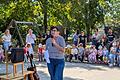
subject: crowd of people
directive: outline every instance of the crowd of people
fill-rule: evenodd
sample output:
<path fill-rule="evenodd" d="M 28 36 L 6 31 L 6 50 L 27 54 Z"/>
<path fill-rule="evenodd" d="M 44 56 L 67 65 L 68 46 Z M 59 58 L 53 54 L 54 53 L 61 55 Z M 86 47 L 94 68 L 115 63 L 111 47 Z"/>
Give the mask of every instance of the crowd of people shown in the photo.
<path fill-rule="evenodd" d="M 90 63 L 103 63 L 107 64 L 111 67 L 115 65 L 120 66 L 120 41 L 115 39 L 115 35 L 113 34 L 112 29 L 109 29 L 108 34 L 104 34 L 100 37 L 99 38 L 99 33 L 98 29 L 96 29 L 94 34 L 91 37 L 91 42 L 87 43 L 87 38 L 82 30 L 81 34 L 79 34 L 79 31 L 75 31 L 77 32 L 73 35 L 73 44 L 69 44 L 66 46 L 65 57 L 66 61 L 67 61 L 71 62 L 73 59 L 74 58 L 76 60 L 80 60 L 78 61 L 84 62 L 86 61 Z"/>
<path fill-rule="evenodd" d="M 80 34 L 78 29 L 73 36 L 73 43 L 65 43 L 65 39 L 60 35 L 60 31 L 59 27 L 53 26 L 52 26 L 48 35 L 47 35 L 45 40 L 46 44 L 43 45 L 42 42 L 37 45 L 37 51 L 35 51 L 35 44 L 36 36 L 37 35 L 33 34 L 33 30 L 31 29 L 28 30 L 28 34 L 26 36 L 26 42 L 24 46 L 22 46 L 22 47 L 24 51 L 24 62 L 30 62 L 29 57 L 34 58 L 34 53 L 37 53 L 38 58 L 38 62 L 42 62 L 42 61 L 46 60 L 48 69 L 48 71 L 50 75 L 51 80 L 63 80 L 63 72 L 65 64 L 65 61 L 67 61 L 71 62 L 75 60 L 76 61 L 92 63 L 96 63 L 103 64 L 101 63 L 107 64 L 111 67 L 115 66 L 115 65 L 120 67 L 120 40 L 116 40 L 112 30 L 113 29 L 109 29 L 108 34 L 103 34 L 101 37 L 98 29 L 96 29 L 94 34 L 90 37 L 89 36 L 90 42 L 88 42 L 88 38 L 82 30 Z M 2 41 L 3 45 L 0 45 L 0 62 L 3 62 L 5 59 L 5 51 L 7 51 L 8 55 L 9 58 L 10 58 L 12 48 L 20 48 L 20 46 L 18 44 L 14 47 L 12 45 L 11 38 L 12 38 L 9 30 L 7 29 L 2 37 Z"/>
<path fill-rule="evenodd" d="M 100 38 L 98 29 L 96 29 L 94 34 L 91 37 L 91 42 L 88 43 L 87 38 L 83 30 L 80 34 L 78 29 L 75 34 L 73 36 L 73 43 L 71 44 L 67 44 L 65 50 L 65 60 L 71 62 L 75 57 L 75 60 L 78 60 L 82 62 L 87 61 L 91 63 L 104 63 L 109 64 L 109 66 L 117 65 L 120 66 L 120 43 L 118 40 L 116 43 L 115 39 L 115 35 L 113 33 L 112 29 L 109 29 L 108 34 L 103 34 Z M 31 28 L 30 30 L 29 28 L 28 33 L 26 36 L 26 43 L 23 47 L 24 51 L 24 61 L 27 62 L 28 62 L 28 53 L 33 56 L 35 52 L 34 48 L 35 44 L 36 37 Z M 1 62 L 5 59 L 4 50 L 8 50 L 10 52 L 12 47 L 11 36 L 10 31 L 7 29 L 2 37 L 3 43 L 3 45 L 0 45 L 0 62 Z M 44 54 L 46 46 L 41 43 L 39 44 L 38 45 L 37 52 L 36 52 L 38 55 L 38 60 L 39 62 L 44 61 Z M 16 47 L 20 47 L 18 46 L 16 45 Z"/>
<path fill-rule="evenodd" d="M 81 62 L 86 62 L 86 61 L 90 63 L 104 63 L 109 65 L 110 67 L 116 65 L 120 66 L 120 42 L 115 42 L 112 44 L 112 48 L 111 46 L 110 51 L 105 47 L 107 46 L 101 46 L 101 44 L 98 48 L 98 49 L 97 51 L 96 46 L 91 44 L 85 46 L 87 47 L 84 48 L 82 43 L 81 43 L 77 46 L 76 47 L 73 43 L 71 47 L 71 45 L 67 45 L 65 52 L 66 53 L 65 56 L 66 61 L 72 62 L 74 60 L 79 60 Z"/>
<path fill-rule="evenodd" d="M 11 42 L 12 37 L 10 33 L 9 29 L 6 29 L 2 37 L 1 36 L 2 40 L 2 45 L 0 45 L 0 62 L 4 62 L 5 60 L 5 53 L 6 51 L 9 59 L 11 54 L 12 48 L 20 48 L 19 44 L 15 44 L 17 45 L 15 46 L 12 45 L 12 40 Z M 24 50 L 24 56 L 25 60 L 24 58 L 25 62 L 27 62 L 28 54 L 28 53 L 33 56 L 34 52 L 34 47 L 36 38 L 35 33 L 34 35 L 32 29 L 30 29 L 29 28 L 28 33 L 26 36 L 26 41 L 25 45 L 22 46 Z"/>

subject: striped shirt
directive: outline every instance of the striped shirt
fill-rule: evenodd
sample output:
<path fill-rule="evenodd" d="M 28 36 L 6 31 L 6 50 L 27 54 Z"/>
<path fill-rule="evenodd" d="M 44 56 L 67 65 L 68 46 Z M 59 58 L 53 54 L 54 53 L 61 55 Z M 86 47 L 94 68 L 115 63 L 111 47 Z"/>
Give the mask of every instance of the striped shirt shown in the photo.
<path fill-rule="evenodd" d="M 64 53 L 63 53 L 57 48 L 53 45 L 52 44 L 51 38 L 48 38 L 46 42 L 46 50 L 48 50 L 49 56 L 49 58 L 58 59 L 63 59 L 64 57 Z M 60 46 L 64 48 L 65 48 L 65 41 L 63 37 L 62 36 L 58 36 L 56 40 L 56 43 Z"/>

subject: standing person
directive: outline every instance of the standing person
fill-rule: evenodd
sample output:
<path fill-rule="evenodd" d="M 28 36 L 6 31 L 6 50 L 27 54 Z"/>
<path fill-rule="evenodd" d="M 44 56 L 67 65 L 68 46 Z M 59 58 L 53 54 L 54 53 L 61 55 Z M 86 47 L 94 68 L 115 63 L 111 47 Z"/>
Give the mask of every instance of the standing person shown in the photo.
<path fill-rule="evenodd" d="M 82 31 L 80 36 L 79 37 L 79 44 L 82 43 L 84 48 L 85 48 L 87 41 L 87 36 L 85 35 L 83 31 Z"/>
<path fill-rule="evenodd" d="M 50 32 L 48 30 L 47 33 L 45 36 L 44 44 L 45 44 L 47 39 L 50 38 Z"/>
<path fill-rule="evenodd" d="M 44 55 L 43 52 L 43 45 L 40 43 L 38 46 L 38 52 L 39 62 L 42 62 L 43 60 Z"/>
<path fill-rule="evenodd" d="M 2 37 L 3 42 L 3 46 L 5 50 L 8 50 L 10 45 L 11 45 L 11 35 L 9 30 L 7 29 Z"/>
<path fill-rule="evenodd" d="M 73 43 L 76 47 L 78 44 L 79 34 L 79 30 L 77 30 L 73 36 Z"/>
<path fill-rule="evenodd" d="M 108 33 L 107 38 L 108 41 L 107 41 L 109 45 L 108 48 L 110 52 L 110 47 L 112 47 L 112 43 L 115 39 L 115 35 L 113 33 L 112 29 L 109 29 Z"/>
<path fill-rule="evenodd" d="M 98 45 L 99 47 L 98 42 L 98 38 L 99 34 L 98 33 L 98 29 L 96 29 L 95 32 L 96 33 L 92 35 L 92 45 L 95 45 L 97 50 L 98 50 Z"/>
<path fill-rule="evenodd" d="M 36 38 L 35 33 L 34 35 L 32 29 L 29 29 L 28 33 L 26 37 L 26 43 L 31 43 L 33 49 L 34 51 L 35 42 Z"/>
<path fill-rule="evenodd" d="M 113 33 L 112 29 L 109 29 L 109 32 L 107 36 L 108 42 L 109 43 L 111 43 L 114 39 L 115 41 L 115 35 Z"/>
<path fill-rule="evenodd" d="M 64 38 L 60 35 L 60 31 L 59 27 L 57 27 L 53 26 L 53 28 L 52 26 L 50 30 L 51 32 L 51 37 L 46 40 L 46 50 L 48 50 L 49 55 L 50 63 L 47 63 L 48 69 L 51 79 L 52 80 L 63 80 L 63 72 L 65 64 L 64 60 L 64 56 L 65 42 Z"/>
<path fill-rule="evenodd" d="M 27 53 L 28 49 L 27 44 L 23 47 L 24 53 L 24 62 L 28 62 L 27 56 L 29 55 Z"/>

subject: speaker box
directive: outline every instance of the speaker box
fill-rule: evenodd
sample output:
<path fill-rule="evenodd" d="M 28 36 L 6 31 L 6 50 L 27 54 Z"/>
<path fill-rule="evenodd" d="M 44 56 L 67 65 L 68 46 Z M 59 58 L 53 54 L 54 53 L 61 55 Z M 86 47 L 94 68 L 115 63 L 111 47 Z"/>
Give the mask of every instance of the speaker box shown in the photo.
<path fill-rule="evenodd" d="M 11 61 L 12 63 L 16 63 L 24 61 L 24 52 L 23 48 L 13 48 L 11 51 Z"/>

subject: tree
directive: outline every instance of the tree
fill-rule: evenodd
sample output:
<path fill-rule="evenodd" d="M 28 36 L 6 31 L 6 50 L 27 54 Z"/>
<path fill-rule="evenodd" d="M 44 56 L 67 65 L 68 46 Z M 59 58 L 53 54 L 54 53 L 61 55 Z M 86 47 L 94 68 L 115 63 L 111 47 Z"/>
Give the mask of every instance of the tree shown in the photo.
<path fill-rule="evenodd" d="M 104 0 L 33 0 L 9 0 L 6 2 L 3 1 L 5 0 L 1 0 L 0 9 L 1 14 L 0 15 L 0 24 L 1 30 L 6 28 L 6 27 L 12 19 L 18 20 L 21 21 L 29 21 L 34 22 L 40 24 L 40 26 L 39 28 L 43 31 L 44 29 L 46 34 L 46 30 L 50 28 L 49 26 L 56 25 L 60 25 L 65 26 L 63 27 L 71 32 L 69 33 L 71 33 L 77 29 L 81 30 L 79 31 L 83 30 L 88 34 L 89 34 L 93 31 L 92 30 L 96 28 L 100 25 L 100 27 L 107 24 L 111 24 L 118 27 L 120 18 L 119 15 L 119 0 L 110 0 L 112 1 Z M 44 28 L 40 27 L 43 26 Z"/>

